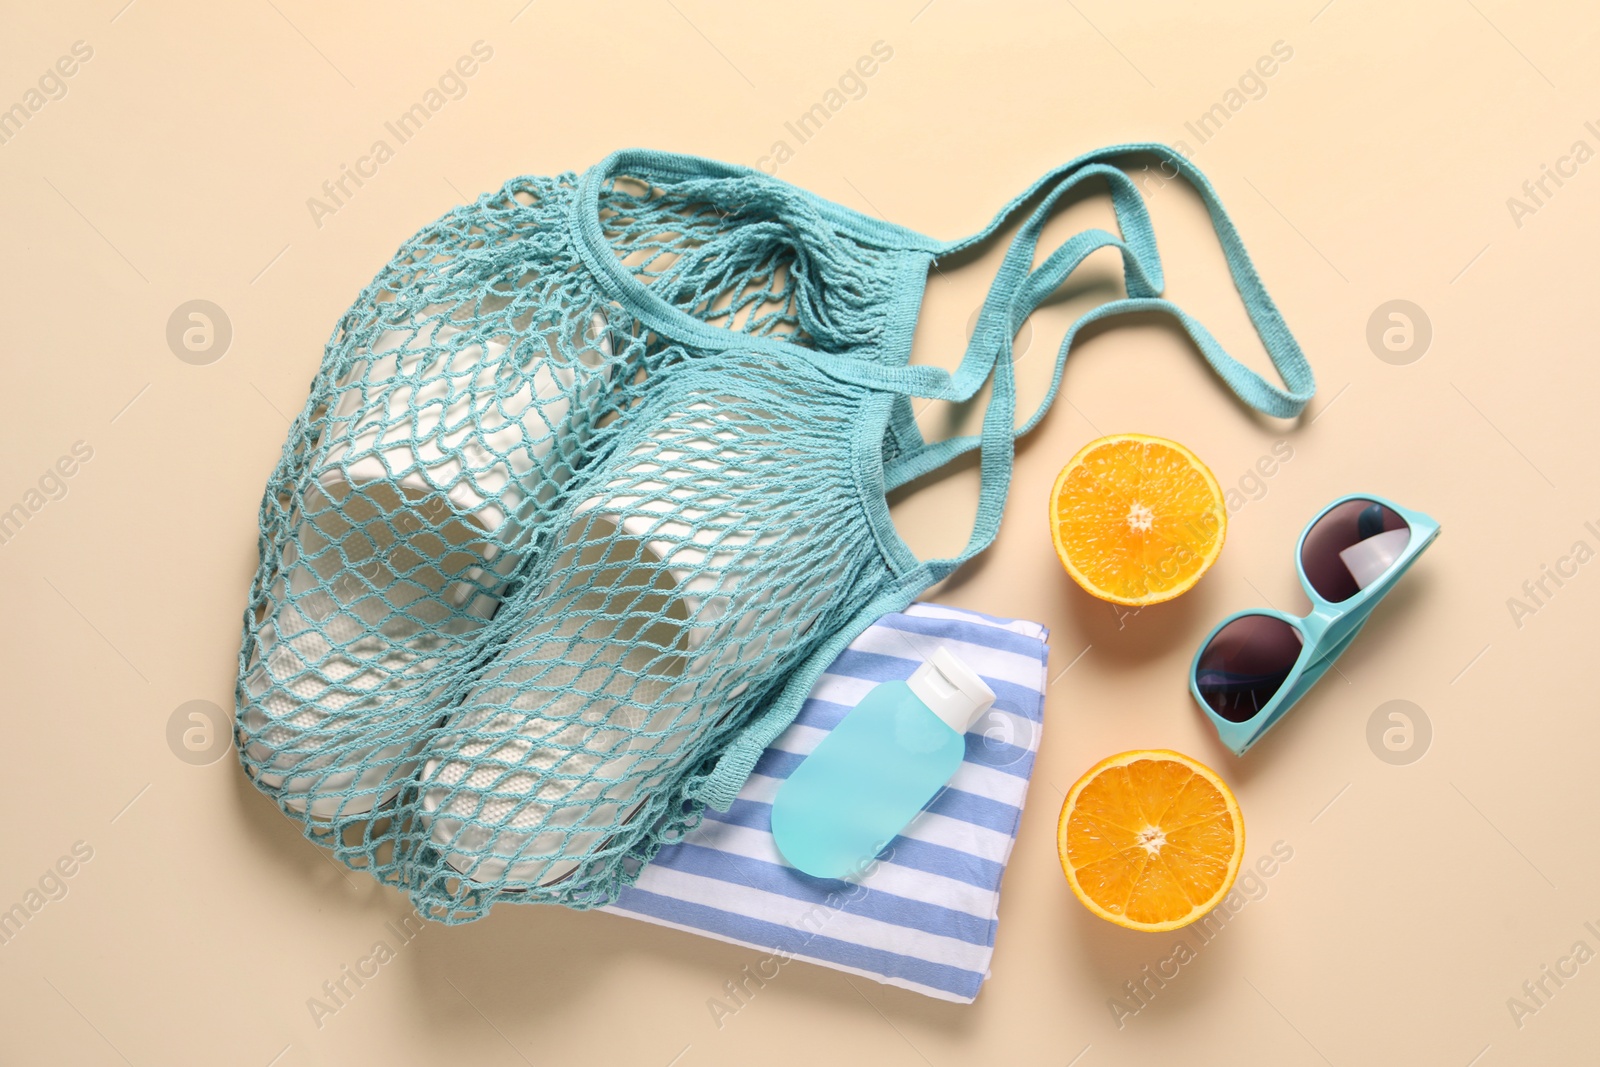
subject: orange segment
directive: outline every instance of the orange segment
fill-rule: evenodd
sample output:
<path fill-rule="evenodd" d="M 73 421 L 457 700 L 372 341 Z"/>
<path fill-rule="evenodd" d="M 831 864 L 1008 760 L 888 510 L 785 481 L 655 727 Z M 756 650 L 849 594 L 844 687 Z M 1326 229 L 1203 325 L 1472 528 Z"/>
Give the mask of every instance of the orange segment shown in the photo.
<path fill-rule="evenodd" d="M 1092 596 L 1123 605 L 1140 606 L 1167 601 L 1191 588 L 1219 556 L 1227 530 L 1223 493 L 1210 471 L 1192 452 L 1175 442 L 1147 435 L 1127 434 L 1104 437 L 1085 445 L 1062 470 L 1052 489 L 1049 512 L 1055 550 L 1068 574 Z"/>
<path fill-rule="evenodd" d="M 1092 913 L 1126 928 L 1153 931 L 1173 930 L 1199 919 L 1219 903 L 1233 887 L 1243 853 L 1244 824 L 1233 792 L 1212 770 L 1188 757 L 1168 750 L 1137 750 L 1110 757 L 1088 770 L 1067 793 L 1058 824 L 1058 853 L 1072 892 Z"/>

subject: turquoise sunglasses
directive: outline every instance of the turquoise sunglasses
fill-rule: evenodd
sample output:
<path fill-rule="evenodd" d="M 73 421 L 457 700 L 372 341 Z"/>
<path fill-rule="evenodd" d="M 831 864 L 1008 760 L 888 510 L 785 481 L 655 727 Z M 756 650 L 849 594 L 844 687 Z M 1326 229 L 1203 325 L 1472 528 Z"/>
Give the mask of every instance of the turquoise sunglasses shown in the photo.
<path fill-rule="evenodd" d="M 1339 498 L 1320 512 L 1301 533 L 1296 554 L 1298 573 L 1313 610 L 1303 618 L 1268 609 L 1255 609 L 1232 614 L 1211 631 L 1195 656 L 1190 673 L 1190 690 L 1225 745 L 1237 755 L 1243 755 L 1322 677 L 1365 625 L 1374 607 L 1439 534 L 1441 526 L 1431 518 L 1374 495 L 1355 495 Z"/>

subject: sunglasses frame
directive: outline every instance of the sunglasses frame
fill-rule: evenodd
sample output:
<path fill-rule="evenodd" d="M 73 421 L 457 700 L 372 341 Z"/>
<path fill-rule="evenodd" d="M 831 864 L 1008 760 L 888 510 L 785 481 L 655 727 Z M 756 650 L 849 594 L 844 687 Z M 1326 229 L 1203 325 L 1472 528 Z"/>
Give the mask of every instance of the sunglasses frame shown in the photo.
<path fill-rule="evenodd" d="M 1191 695 L 1212 724 L 1226 748 L 1241 757 L 1317 683 L 1365 625 L 1373 609 L 1439 534 L 1442 526 L 1426 514 L 1405 508 L 1376 494 L 1354 493 L 1338 498 L 1321 509 L 1304 527 L 1296 544 L 1294 559 L 1300 582 L 1313 608 L 1307 616 L 1295 616 L 1270 608 L 1255 608 L 1232 613 L 1216 625 L 1200 644 L 1192 662 L 1189 677 Z M 1293 627 L 1303 640 L 1299 657 L 1272 699 L 1246 722 L 1235 722 L 1221 717 L 1205 700 L 1197 683 L 1201 657 L 1224 627 L 1241 618 L 1259 615 L 1279 619 Z M 1343 601 L 1329 602 L 1314 590 L 1303 569 L 1304 542 L 1313 528 L 1332 510 L 1351 501 L 1370 501 L 1392 510 L 1406 522 L 1412 534 L 1404 550 L 1382 578 Z"/>

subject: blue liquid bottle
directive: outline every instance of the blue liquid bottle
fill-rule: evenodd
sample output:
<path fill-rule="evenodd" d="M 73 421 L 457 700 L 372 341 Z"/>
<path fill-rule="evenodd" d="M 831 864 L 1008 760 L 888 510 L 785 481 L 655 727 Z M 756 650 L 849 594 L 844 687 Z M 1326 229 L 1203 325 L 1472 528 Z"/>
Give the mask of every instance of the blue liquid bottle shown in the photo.
<path fill-rule="evenodd" d="M 970 667 L 942 646 L 906 681 L 882 682 L 827 735 L 781 786 L 774 800 L 770 822 L 777 846 L 787 861 L 806 874 L 828 879 L 856 876 L 908 824 L 951 778 L 964 759 L 966 730 L 994 703 L 994 693 Z"/>

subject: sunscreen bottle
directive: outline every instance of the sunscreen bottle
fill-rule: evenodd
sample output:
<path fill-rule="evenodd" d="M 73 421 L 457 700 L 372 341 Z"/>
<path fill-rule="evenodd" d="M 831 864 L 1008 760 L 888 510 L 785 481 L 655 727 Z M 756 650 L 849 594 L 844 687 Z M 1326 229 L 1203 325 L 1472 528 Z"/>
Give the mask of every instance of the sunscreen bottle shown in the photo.
<path fill-rule="evenodd" d="M 804 873 L 823 878 L 842 878 L 862 870 L 922 809 L 952 777 L 964 759 L 966 731 L 991 707 L 996 696 L 973 669 L 941 646 L 908 680 L 878 684 L 816 747 L 781 786 L 772 804 L 771 822 L 776 845 L 786 860 Z"/>

